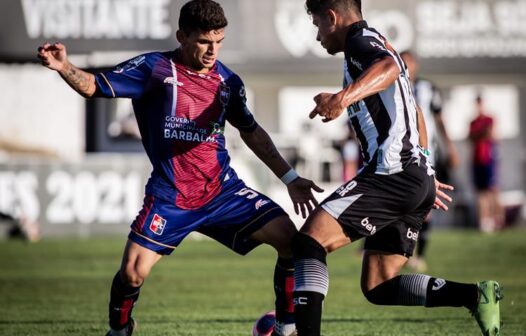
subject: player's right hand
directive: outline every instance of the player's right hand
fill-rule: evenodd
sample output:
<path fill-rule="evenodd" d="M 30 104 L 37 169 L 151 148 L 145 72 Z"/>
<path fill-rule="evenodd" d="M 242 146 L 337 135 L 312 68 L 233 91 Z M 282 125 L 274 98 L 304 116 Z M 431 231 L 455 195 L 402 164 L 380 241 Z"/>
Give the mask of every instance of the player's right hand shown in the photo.
<path fill-rule="evenodd" d="M 67 58 L 66 47 L 62 44 L 57 42 L 53 44 L 46 43 L 39 47 L 37 56 L 40 60 L 41 64 L 53 70 L 60 71 L 64 68 L 67 63 Z"/>
<path fill-rule="evenodd" d="M 324 190 L 318 186 L 312 181 L 301 177 L 299 177 L 287 185 L 288 192 L 294 206 L 295 213 L 299 215 L 301 213 L 302 218 L 306 218 L 318 205 L 318 203 L 311 190 L 318 192 L 323 192 Z"/>
<path fill-rule="evenodd" d="M 324 122 L 328 122 L 335 119 L 341 115 L 345 109 L 342 105 L 342 99 L 341 92 L 335 94 L 327 93 L 321 93 L 315 96 L 313 99 L 316 105 L 314 109 L 309 113 L 309 118 L 312 119 L 318 115 L 324 118 L 321 120 Z"/>
<path fill-rule="evenodd" d="M 448 206 L 441 200 L 443 199 L 448 202 L 450 203 L 452 202 L 452 198 L 444 192 L 442 190 L 454 191 L 454 187 L 450 185 L 443 183 L 439 182 L 435 177 L 436 198 L 434 203 L 433 208 L 437 209 L 441 209 L 445 211 L 449 210 L 448 209 Z"/>

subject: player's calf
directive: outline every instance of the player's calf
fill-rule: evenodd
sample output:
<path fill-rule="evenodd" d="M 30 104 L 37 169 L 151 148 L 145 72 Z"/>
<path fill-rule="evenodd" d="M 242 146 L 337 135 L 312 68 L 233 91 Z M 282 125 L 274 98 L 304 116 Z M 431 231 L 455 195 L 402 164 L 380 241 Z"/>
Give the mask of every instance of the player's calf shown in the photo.
<path fill-rule="evenodd" d="M 275 333 L 276 336 L 287 336 L 291 334 L 291 331 L 295 331 L 296 327 L 295 327 L 293 298 L 294 282 L 294 263 L 292 259 L 278 258 L 275 268 L 274 277 L 274 289 L 276 298 L 275 305 L 276 318 Z"/>
<path fill-rule="evenodd" d="M 108 335 L 116 336 L 117 335 L 129 336 L 133 331 L 135 323 L 131 317 L 133 308 L 138 299 L 140 292 L 140 287 L 132 287 L 123 281 L 120 272 L 117 272 L 113 280 L 111 288 L 109 308 L 109 322 L 111 330 L 108 333 Z"/>
<path fill-rule="evenodd" d="M 371 303 L 379 305 L 425 306 L 428 307 L 472 307 L 477 303 L 478 293 L 477 285 L 471 284 L 464 284 L 420 274 L 408 274 L 397 276 L 384 282 L 372 289 L 364 291 L 364 295 Z"/>
<path fill-rule="evenodd" d="M 326 250 L 316 240 L 305 234 L 300 233 L 295 236 L 292 245 L 295 263 L 295 276 L 294 303 L 296 324 L 299 336 L 320 336 L 320 330 L 323 301 L 328 292 L 329 280 L 326 262 Z"/>

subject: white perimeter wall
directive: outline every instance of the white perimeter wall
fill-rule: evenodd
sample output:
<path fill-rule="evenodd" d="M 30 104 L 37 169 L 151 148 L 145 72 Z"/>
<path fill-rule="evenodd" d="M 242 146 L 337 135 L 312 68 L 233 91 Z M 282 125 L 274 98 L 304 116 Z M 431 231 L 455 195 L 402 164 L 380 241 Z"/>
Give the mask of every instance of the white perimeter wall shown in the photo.
<path fill-rule="evenodd" d="M 66 85 L 58 74 L 39 65 L 0 65 L 0 139 L 9 140 L 28 146 L 35 146 L 55 151 L 62 158 L 68 160 L 76 160 L 82 157 L 85 145 L 84 116 L 85 103 L 83 98 Z"/>

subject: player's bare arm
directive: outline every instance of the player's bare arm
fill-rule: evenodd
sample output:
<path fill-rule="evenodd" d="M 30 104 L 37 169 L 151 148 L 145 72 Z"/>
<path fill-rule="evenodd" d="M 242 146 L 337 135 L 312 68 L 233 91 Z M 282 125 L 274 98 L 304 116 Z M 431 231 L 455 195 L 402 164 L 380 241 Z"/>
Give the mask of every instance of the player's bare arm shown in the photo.
<path fill-rule="evenodd" d="M 451 203 L 453 199 L 443 191 L 450 191 L 455 190 L 453 186 L 443 183 L 439 181 L 435 178 L 436 198 L 433 207 L 436 209 L 441 209 L 447 212 L 448 206 L 444 201 Z M 417 112 L 417 124 L 419 135 L 419 143 L 422 148 L 428 148 L 428 143 L 427 130 L 424 116 L 421 109 L 417 104 L 416 108 Z"/>
<path fill-rule="evenodd" d="M 429 144 L 428 143 L 427 127 L 426 124 L 423 112 L 420 107 L 421 106 L 416 105 L 417 117 L 417 124 L 419 135 L 419 143 L 421 147 L 427 149 Z"/>
<path fill-rule="evenodd" d="M 382 91 L 386 89 L 395 82 L 399 75 L 400 71 L 396 63 L 392 58 L 388 56 L 380 59 L 374 63 L 353 83 L 349 85 L 336 94 L 324 93 L 317 95 L 314 99 L 316 106 L 308 116 L 312 119 L 317 115 L 324 117 L 323 122 L 327 122 L 335 119 L 341 115 L 345 108 L 367 97 Z"/>
<path fill-rule="evenodd" d="M 270 137 L 264 129 L 259 126 L 252 132 L 240 132 L 241 137 L 247 146 L 255 153 L 257 157 L 267 165 L 277 177 L 281 177 L 291 170 L 291 167 L 278 151 Z M 312 181 L 298 176 L 295 180 L 287 184 L 287 188 L 295 209 L 296 214 L 301 214 L 304 219 L 318 204 L 312 192 L 312 190 L 319 192 L 324 191 Z"/>
<path fill-rule="evenodd" d="M 48 42 L 38 48 L 38 53 L 37 57 L 41 60 L 41 63 L 49 69 L 57 71 L 68 84 L 71 87 L 82 96 L 87 98 L 93 96 L 96 90 L 95 77 L 94 75 L 78 68 L 69 62 L 67 56 L 66 47 L 60 43 L 49 44 Z"/>

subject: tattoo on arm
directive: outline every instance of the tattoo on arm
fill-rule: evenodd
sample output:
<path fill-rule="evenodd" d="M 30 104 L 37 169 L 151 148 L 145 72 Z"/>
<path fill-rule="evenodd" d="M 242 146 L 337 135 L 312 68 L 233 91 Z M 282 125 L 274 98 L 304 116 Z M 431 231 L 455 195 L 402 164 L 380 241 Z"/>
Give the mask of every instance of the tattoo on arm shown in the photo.
<path fill-rule="evenodd" d="M 86 97 L 92 96 L 95 90 L 94 81 L 94 76 L 91 74 L 83 71 L 70 64 L 66 68 L 64 71 L 60 72 L 60 74 L 69 85 L 76 91 L 80 94 Z"/>

